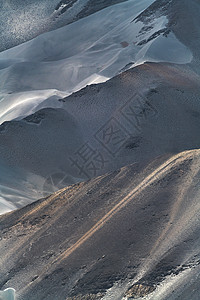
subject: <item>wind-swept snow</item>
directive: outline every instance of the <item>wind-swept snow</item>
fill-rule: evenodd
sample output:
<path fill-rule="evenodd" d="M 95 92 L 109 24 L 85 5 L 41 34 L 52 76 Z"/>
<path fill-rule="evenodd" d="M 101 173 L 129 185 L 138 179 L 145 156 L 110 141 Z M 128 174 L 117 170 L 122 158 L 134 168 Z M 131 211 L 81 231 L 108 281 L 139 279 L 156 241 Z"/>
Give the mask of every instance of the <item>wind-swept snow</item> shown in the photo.
<path fill-rule="evenodd" d="M 144 44 L 140 45 L 141 40 L 148 40 L 151 36 L 164 29 L 168 21 L 165 16 L 160 17 L 150 22 L 149 27 L 152 27 L 145 32 L 141 33 L 144 23 L 132 21 L 137 15 L 153 2 L 152 0 L 139 1 L 133 0 L 109 7 L 97 13 L 55 31 L 46 33 L 29 42 L 0 53 L 0 96 L 0 123 L 20 117 L 23 117 L 36 111 L 41 107 L 58 107 L 57 96 L 62 98 L 82 88 L 87 85 L 94 83 L 103 82 L 116 75 L 128 65 L 133 66 L 146 61 L 163 61 L 181 63 L 189 63 L 192 59 L 192 55 L 190 51 L 176 39 L 175 35 L 171 34 L 168 36 L 159 35 Z M 51 101 L 44 101 L 50 98 L 51 96 Z"/>

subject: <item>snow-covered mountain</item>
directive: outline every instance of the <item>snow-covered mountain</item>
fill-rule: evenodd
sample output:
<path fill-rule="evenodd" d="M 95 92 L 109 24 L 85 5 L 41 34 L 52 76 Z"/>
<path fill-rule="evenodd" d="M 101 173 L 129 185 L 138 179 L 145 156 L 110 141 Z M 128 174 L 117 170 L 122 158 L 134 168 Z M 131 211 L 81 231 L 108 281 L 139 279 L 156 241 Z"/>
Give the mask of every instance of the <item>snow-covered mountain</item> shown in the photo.
<path fill-rule="evenodd" d="M 179 1 L 142 1 L 130 0 L 106 8 L 59 29 L 41 35 L 30 41 L 0 53 L 0 114 L 1 125 L 0 129 L 0 162 L 1 212 L 21 206 L 66 185 L 96 176 L 133 162 L 139 166 L 164 153 L 172 153 L 200 147 L 199 132 L 199 90 L 200 86 L 199 75 L 198 31 L 196 27 L 199 21 L 195 13 L 199 11 L 199 4 L 194 0 L 190 2 L 190 8 L 185 0 L 181 6 Z M 66 98 L 70 94 L 89 84 L 105 81 L 99 85 L 92 85 Z M 190 24 L 184 24 L 182 16 L 187 20 L 193 12 L 194 16 Z"/>
<path fill-rule="evenodd" d="M 200 178 L 200 52 L 200 0 L 15 0 L 1 0 L 0 6 L 0 193 L 0 300 L 14 300 L 16 291 L 17 300 L 26 300 L 199 300 L 200 242 L 199 238 L 200 220 L 199 182 Z"/>
<path fill-rule="evenodd" d="M 142 21 L 135 19 L 140 12 L 153 2 L 152 0 L 139 1 L 135 0 L 132 0 L 110 7 L 88 17 L 55 31 L 44 34 L 31 41 L 11 49 L 0 54 L 0 95 L 1 99 L 0 108 L 0 123 L 30 114 L 42 107 L 59 107 L 58 100 L 84 87 L 89 84 L 106 81 L 121 72 L 131 67 L 142 63 L 145 61 L 163 61 L 179 63 L 189 63 L 193 57 L 192 52 L 177 40 L 174 34 L 167 26 L 168 20 L 166 15 L 161 15 L 148 21 L 148 26 Z"/>

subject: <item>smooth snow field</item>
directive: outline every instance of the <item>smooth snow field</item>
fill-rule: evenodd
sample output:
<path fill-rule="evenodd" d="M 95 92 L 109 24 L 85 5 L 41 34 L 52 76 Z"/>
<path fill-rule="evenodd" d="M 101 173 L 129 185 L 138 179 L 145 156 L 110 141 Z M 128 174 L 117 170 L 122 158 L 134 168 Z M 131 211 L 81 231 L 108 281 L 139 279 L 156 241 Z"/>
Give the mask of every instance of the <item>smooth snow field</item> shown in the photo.
<path fill-rule="evenodd" d="M 0 123 L 10 120 L 26 116 L 44 107 L 59 107 L 58 98 L 62 98 L 90 84 L 95 83 L 103 82 L 123 71 L 138 64 L 148 61 L 161 61 L 181 63 L 186 63 L 192 61 L 192 54 L 185 46 L 178 41 L 172 32 L 165 38 L 162 34 L 143 45 L 138 45 L 141 41 L 146 40 L 155 33 L 164 28 L 167 23 L 167 18 L 162 16 L 150 22 L 149 26 L 152 26 L 146 31 L 142 31 L 144 24 L 140 22 L 133 21 L 135 17 L 149 5 L 154 1 L 150 0 L 141 1 L 133 0 L 129 1 L 112 6 L 74 23 L 57 30 L 43 34 L 36 38 L 30 41 L 8 50 L 0 53 Z"/>

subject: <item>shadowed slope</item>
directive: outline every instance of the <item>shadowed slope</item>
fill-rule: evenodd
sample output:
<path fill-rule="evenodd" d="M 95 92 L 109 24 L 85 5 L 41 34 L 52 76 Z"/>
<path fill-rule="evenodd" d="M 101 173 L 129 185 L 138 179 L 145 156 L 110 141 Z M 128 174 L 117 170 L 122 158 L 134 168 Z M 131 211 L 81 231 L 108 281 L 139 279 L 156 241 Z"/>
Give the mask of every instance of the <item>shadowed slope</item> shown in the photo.
<path fill-rule="evenodd" d="M 31 41 L 0 54 L 1 65 L 0 78 L 0 122 L 14 120 L 0 126 L 0 188 L 1 192 L 0 213 L 20 207 L 70 184 L 89 179 L 132 163 L 144 164 L 165 153 L 176 153 L 186 150 L 200 148 L 199 128 L 200 124 L 200 107 L 199 102 L 200 88 L 199 65 L 199 14 L 200 6 L 198 1 L 178 1 L 131 0 L 122 2 L 56 31 L 44 34 Z M 124 72 L 101 85 L 92 85 L 67 97 L 71 93 L 89 84 L 101 82 L 144 61 L 150 61 Z M 88 0 L 94 10 L 99 5 L 107 5 L 107 1 L 98 1 L 98 5 Z M 90 150 L 89 160 L 79 154 Z M 70 6 L 76 2 L 82 5 L 83 1 L 72 0 L 67 2 Z M 40 118 L 40 114 L 46 116 L 39 121 L 30 121 Z M 22 119 L 29 114 L 28 118 Z"/>
<path fill-rule="evenodd" d="M 116 172 L 76 185 L 66 188 L 47 198 L 34 203 L 22 209 L 0 217 L 1 231 L 0 249 L 1 253 L 1 289 L 11 285 L 16 289 L 21 299 L 67 299 L 97 299 L 102 297 L 110 287 L 111 289 L 105 299 L 121 299 L 131 285 L 137 283 L 151 288 L 145 289 L 152 293 L 152 299 L 178 299 L 182 286 L 179 276 L 184 283 L 185 274 L 190 271 L 189 277 L 194 274 L 193 285 L 198 278 L 194 273 L 198 271 L 199 257 L 199 241 L 198 232 L 200 224 L 199 219 L 199 171 L 200 153 L 199 149 L 179 154 L 170 158 L 160 158 L 138 174 L 132 166 L 126 167 Z M 172 285 L 165 298 L 165 286 Z M 173 289 L 175 289 L 176 298 L 170 298 Z M 190 283 L 184 284 L 186 290 L 190 288 Z M 187 299 L 182 293 L 180 299 Z M 136 293 L 137 288 L 132 288 L 132 292 Z M 197 295 L 198 289 L 192 292 Z M 140 293 L 145 292 L 140 287 Z M 161 281 L 162 285 L 156 288 Z"/>
<path fill-rule="evenodd" d="M 188 67 L 168 64 L 146 63 L 120 75 L 103 84 L 90 86 L 58 102 L 62 108 L 56 109 L 45 108 L 22 120 L 6 122 L 0 126 L 0 156 L 3 163 L 3 168 L 0 160 L 1 170 L 5 170 L 0 175 L 0 183 L 2 187 L 2 197 L 8 201 L 8 208 L 12 205 L 20 207 L 42 197 L 43 192 L 50 194 L 54 191 L 49 183 L 49 178 L 55 178 L 54 183 L 60 173 L 65 178 L 63 186 L 54 186 L 59 189 L 70 184 L 106 173 L 126 165 L 135 163 L 140 167 L 158 156 L 168 153 L 176 153 L 186 150 L 200 148 L 199 128 L 200 124 L 200 107 L 199 103 L 200 85 L 199 76 Z M 13 182 L 13 177 L 17 178 L 17 182 Z M 27 193 L 27 189 L 31 191 L 31 195 Z M 10 177 L 10 168 L 13 172 Z M 17 194 L 17 198 L 12 196 Z M 7 187 L 13 188 L 8 190 Z"/>

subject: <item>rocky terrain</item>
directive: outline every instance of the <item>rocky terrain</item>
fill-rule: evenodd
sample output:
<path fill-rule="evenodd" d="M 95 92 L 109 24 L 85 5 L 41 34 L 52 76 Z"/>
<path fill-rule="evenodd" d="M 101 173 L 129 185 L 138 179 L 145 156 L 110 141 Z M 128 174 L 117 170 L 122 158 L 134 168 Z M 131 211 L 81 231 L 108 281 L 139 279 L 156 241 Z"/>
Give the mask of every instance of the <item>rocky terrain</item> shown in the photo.
<path fill-rule="evenodd" d="M 65 188 L 49 197 L 39 200 L 28 206 L 0 217 L 1 239 L 0 243 L 1 251 L 1 264 L 0 285 L 1 289 L 12 286 L 16 289 L 19 299 L 49 299 L 121 299 L 144 298 L 147 294 L 149 299 L 166 299 L 197 300 L 199 293 L 199 273 L 200 257 L 199 249 L 200 203 L 199 198 L 200 150 L 191 150 L 172 156 L 165 156 L 155 160 L 140 172 L 136 172 L 134 166 L 130 166 L 92 180 Z"/>

